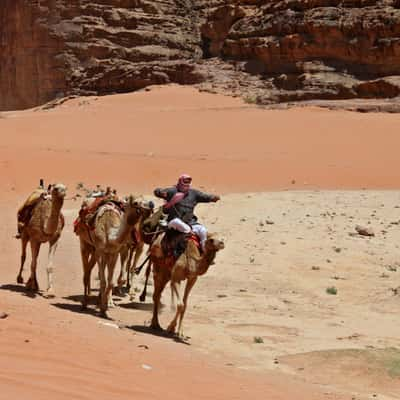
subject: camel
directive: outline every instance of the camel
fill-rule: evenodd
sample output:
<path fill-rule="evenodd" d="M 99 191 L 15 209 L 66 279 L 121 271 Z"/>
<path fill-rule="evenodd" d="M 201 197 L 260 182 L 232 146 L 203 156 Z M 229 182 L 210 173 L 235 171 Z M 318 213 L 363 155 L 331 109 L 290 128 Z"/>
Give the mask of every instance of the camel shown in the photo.
<path fill-rule="evenodd" d="M 143 211 L 143 209 L 139 201 L 135 200 L 131 195 L 127 200 L 123 212 L 110 202 L 106 203 L 100 206 L 95 217 L 93 230 L 82 227 L 76 231 L 80 240 L 81 255 L 84 273 L 83 281 L 84 285 L 84 298 L 81 306 L 86 309 L 88 302 L 88 298 L 90 294 L 90 282 L 91 272 L 97 261 L 99 267 L 100 289 L 99 299 L 101 315 L 106 316 L 107 309 L 114 306 L 112 299 L 113 277 L 116 263 L 121 250 L 126 244 Z M 105 277 L 107 267 L 107 279 Z"/>
<path fill-rule="evenodd" d="M 217 252 L 224 248 L 224 242 L 209 234 L 206 241 L 203 253 L 201 255 L 197 246 L 192 240 L 188 240 L 187 246 L 185 251 L 175 262 L 170 262 L 171 258 L 164 255 L 161 243 L 162 236 L 159 236 L 154 242 L 150 248 L 150 257 L 153 267 L 154 293 L 153 294 L 153 315 L 151 323 L 151 328 L 158 330 L 162 329 L 159 323 L 158 316 L 158 312 L 162 293 L 167 283 L 171 280 L 171 289 L 172 299 L 177 298 L 178 302 L 175 316 L 167 328 L 168 333 L 175 334 L 177 322 L 178 324 L 178 336 L 183 337 L 182 323 L 186 308 L 189 295 L 199 276 L 204 275 L 213 263 Z M 180 299 L 178 287 L 180 282 L 186 279 L 186 284 L 182 300 Z"/>
<path fill-rule="evenodd" d="M 48 282 L 47 291 L 47 295 L 50 297 L 54 296 L 53 281 L 53 259 L 62 230 L 64 226 L 64 218 L 61 211 L 66 193 L 66 187 L 62 184 L 55 184 L 51 190 L 51 196 L 42 195 L 34 206 L 30 219 L 23 228 L 21 232 L 21 239 L 22 249 L 20 270 L 17 279 L 17 283 L 23 283 L 23 269 L 26 258 L 26 251 L 27 245 L 30 241 L 32 257 L 30 277 L 26 284 L 27 290 L 38 291 L 39 287 L 36 276 L 37 262 L 41 244 L 48 242 L 49 246 L 47 273 Z"/>
<path fill-rule="evenodd" d="M 122 293 L 122 287 L 126 282 L 131 300 L 133 300 L 135 293 L 134 294 L 133 280 L 134 272 L 141 255 L 142 255 L 145 243 L 146 244 L 150 245 L 152 237 L 144 229 L 144 224 L 153 213 L 154 205 L 151 201 L 148 205 L 142 204 L 142 214 L 134 228 L 133 232 L 135 236 L 134 239 L 131 235 L 126 245 L 122 247 L 120 254 L 121 268 L 118 280 L 118 291 Z M 133 263 L 131 262 L 133 257 Z"/>

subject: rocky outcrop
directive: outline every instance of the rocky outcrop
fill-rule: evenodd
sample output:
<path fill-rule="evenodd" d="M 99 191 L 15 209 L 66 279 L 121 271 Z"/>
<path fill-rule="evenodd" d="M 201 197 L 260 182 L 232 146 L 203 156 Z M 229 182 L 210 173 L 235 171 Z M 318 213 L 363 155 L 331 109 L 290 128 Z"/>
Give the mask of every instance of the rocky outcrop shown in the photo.
<path fill-rule="evenodd" d="M 99 0 L 95 1 L 77 0 L 3 0 L 0 10 L 0 110 L 30 107 L 47 101 L 55 97 L 70 94 L 101 94 L 136 90 L 154 84 L 175 83 L 190 84 L 198 82 L 202 79 L 195 71 L 195 63 L 202 55 L 200 35 L 195 13 L 190 0 Z"/>
<path fill-rule="evenodd" d="M 123 0 L 2 0 L 0 11 L 0 110 L 31 107 L 55 98 L 73 94 L 101 94 L 137 90 L 149 85 L 170 83 L 195 84 L 202 89 L 245 97 L 247 101 L 265 104 L 321 99 L 326 100 L 361 98 L 397 98 L 400 94 L 400 0 Z"/>
<path fill-rule="evenodd" d="M 209 48 L 219 47 L 218 56 L 232 64 L 236 71 L 245 72 L 258 76 L 260 80 L 247 91 L 247 95 L 259 103 L 264 103 L 318 99 L 380 98 L 400 96 L 400 90 L 400 4 L 398 0 L 257 0 L 242 0 L 230 5 L 231 11 L 226 13 L 226 5 L 220 5 L 211 12 L 204 26 L 211 27 L 219 10 L 225 13 L 225 24 L 219 22 L 218 26 L 224 26 L 224 37 L 222 46 L 218 30 L 203 32 L 209 40 Z M 244 15 L 233 22 L 233 15 Z M 227 33 L 225 26 L 231 25 Z"/>

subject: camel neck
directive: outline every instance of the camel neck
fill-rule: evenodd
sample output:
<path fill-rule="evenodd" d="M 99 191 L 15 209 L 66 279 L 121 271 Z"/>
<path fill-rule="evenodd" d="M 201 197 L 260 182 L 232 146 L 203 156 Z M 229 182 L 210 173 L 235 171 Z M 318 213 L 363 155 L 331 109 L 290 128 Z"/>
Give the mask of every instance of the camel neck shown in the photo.
<path fill-rule="evenodd" d="M 123 215 L 118 233 L 116 239 L 115 239 L 118 244 L 122 244 L 126 242 L 128 240 L 129 236 L 137 223 L 138 223 L 138 217 L 136 217 L 128 211 L 123 214 Z"/>
<path fill-rule="evenodd" d="M 201 275 L 205 274 L 208 270 L 209 267 L 214 260 L 216 255 L 216 251 L 214 250 L 206 250 L 203 254 L 199 263 L 199 265 L 198 269 L 199 275 Z"/>
<path fill-rule="evenodd" d="M 64 199 L 62 198 L 52 197 L 51 202 L 51 209 L 49 218 L 46 225 L 44 229 L 46 235 L 52 235 L 57 231 L 61 209 L 63 205 Z"/>

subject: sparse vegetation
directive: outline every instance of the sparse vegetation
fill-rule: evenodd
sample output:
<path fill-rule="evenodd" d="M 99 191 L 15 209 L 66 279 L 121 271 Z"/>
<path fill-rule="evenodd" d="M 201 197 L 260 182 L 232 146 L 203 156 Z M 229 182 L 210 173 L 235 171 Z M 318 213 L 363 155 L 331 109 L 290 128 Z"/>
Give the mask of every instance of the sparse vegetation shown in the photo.
<path fill-rule="evenodd" d="M 255 344 L 256 343 L 264 343 L 264 341 L 262 337 L 256 336 L 253 338 Z"/>
<path fill-rule="evenodd" d="M 338 292 L 336 287 L 332 286 L 333 287 L 328 287 L 326 290 L 327 293 L 331 295 L 336 295 L 337 293 Z"/>

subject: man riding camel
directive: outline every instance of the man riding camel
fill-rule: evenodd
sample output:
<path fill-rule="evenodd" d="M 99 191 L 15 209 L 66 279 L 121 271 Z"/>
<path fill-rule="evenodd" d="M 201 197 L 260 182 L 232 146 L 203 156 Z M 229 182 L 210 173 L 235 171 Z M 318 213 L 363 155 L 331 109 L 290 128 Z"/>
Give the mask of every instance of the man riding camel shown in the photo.
<path fill-rule="evenodd" d="M 163 211 L 168 215 L 167 219 L 169 228 L 186 234 L 193 233 L 199 237 L 200 243 L 204 251 L 204 245 L 207 238 L 207 231 L 206 227 L 200 224 L 197 218 L 194 214 L 194 208 L 199 203 L 216 202 L 220 200 L 220 196 L 205 193 L 191 188 L 192 178 L 186 174 L 182 174 L 179 178 L 176 186 L 163 189 L 158 188 L 154 190 L 154 195 L 167 201 L 163 206 Z"/>

